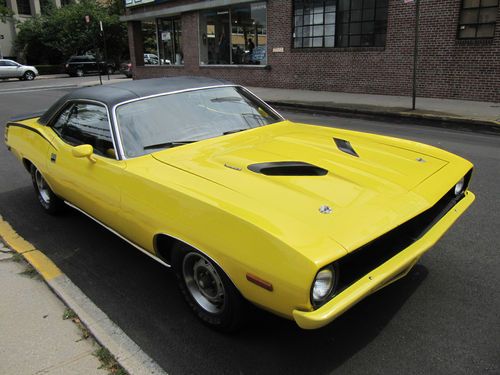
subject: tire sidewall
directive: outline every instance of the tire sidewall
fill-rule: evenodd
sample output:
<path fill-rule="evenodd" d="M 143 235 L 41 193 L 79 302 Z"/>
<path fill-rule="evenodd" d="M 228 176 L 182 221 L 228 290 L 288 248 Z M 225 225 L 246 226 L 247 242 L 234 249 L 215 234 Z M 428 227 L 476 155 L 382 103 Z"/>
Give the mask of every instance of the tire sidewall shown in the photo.
<path fill-rule="evenodd" d="M 36 182 L 36 174 L 37 168 L 33 165 L 31 165 L 30 171 L 33 185 L 34 187 L 37 198 L 41 206 L 44 211 L 50 214 L 54 214 L 58 212 L 60 208 L 60 200 L 53 192 L 49 187 L 48 189 L 49 196 L 50 198 L 50 202 L 46 202 L 42 197 L 39 190 L 38 186 Z"/>
<path fill-rule="evenodd" d="M 207 256 L 184 244 L 179 244 L 174 246 L 171 265 L 175 273 L 179 288 L 189 306 L 198 318 L 204 323 L 212 328 L 220 331 L 229 332 L 236 330 L 240 325 L 243 313 L 243 299 L 239 292 L 221 268 Z M 225 292 L 225 302 L 224 309 L 218 314 L 211 313 L 202 308 L 194 298 L 186 285 L 183 274 L 183 262 L 185 257 L 192 252 L 199 254 L 209 261 L 216 270 L 223 284 Z"/>

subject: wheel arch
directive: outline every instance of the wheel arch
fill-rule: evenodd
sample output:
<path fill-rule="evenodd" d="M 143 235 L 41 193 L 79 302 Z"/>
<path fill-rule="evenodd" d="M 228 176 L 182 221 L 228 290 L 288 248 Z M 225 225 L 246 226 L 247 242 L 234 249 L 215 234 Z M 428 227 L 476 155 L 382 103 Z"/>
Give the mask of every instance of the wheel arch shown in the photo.
<path fill-rule="evenodd" d="M 238 291 L 242 295 L 243 295 L 238 287 L 232 278 L 227 272 L 220 264 L 220 263 L 211 256 L 204 251 L 197 247 L 183 240 L 165 233 L 158 233 L 153 237 L 153 242 L 154 250 L 157 256 L 163 261 L 169 265 L 171 265 L 172 260 L 172 256 L 175 244 L 181 244 L 186 245 L 197 251 L 202 254 L 208 258 L 218 266 L 224 273 L 233 285 Z"/>
<path fill-rule="evenodd" d="M 26 158 L 22 158 L 22 163 L 26 170 L 30 173 L 31 173 L 31 166 L 34 165 L 30 160 Z"/>

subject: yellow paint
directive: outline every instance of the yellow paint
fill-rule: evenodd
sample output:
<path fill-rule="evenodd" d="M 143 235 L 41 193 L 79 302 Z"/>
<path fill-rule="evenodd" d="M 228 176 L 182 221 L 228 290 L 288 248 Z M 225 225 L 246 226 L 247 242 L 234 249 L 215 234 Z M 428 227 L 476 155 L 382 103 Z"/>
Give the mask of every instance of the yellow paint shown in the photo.
<path fill-rule="evenodd" d="M 22 254 L 25 258 L 42 276 L 47 282 L 61 275 L 62 273 L 60 269 L 47 257 L 41 252 L 37 250 L 35 250 Z"/>
<path fill-rule="evenodd" d="M 322 327 L 334 320 L 337 317 L 367 296 L 388 285 L 407 274 L 411 268 L 425 252 L 429 250 L 469 206 L 471 205 L 475 198 L 473 194 L 468 192 L 464 198 L 437 223 L 420 239 L 382 265 L 370 272 L 344 291 L 336 296 L 326 304 L 314 311 L 309 312 L 296 310 L 293 311 L 293 316 L 298 325 L 302 328 L 307 329 L 314 329 Z"/>
<path fill-rule="evenodd" d="M 17 252 L 22 254 L 26 252 L 34 250 L 34 246 L 32 244 L 25 240 L 15 232 L 8 222 L 4 221 L 0 215 L 0 236 L 8 246 Z"/>
<path fill-rule="evenodd" d="M 41 252 L 35 248 L 32 244 L 25 240 L 18 234 L 15 231 L 8 222 L 6 222 L 0 215 L 0 237 L 9 248 L 23 255 L 23 256 L 42 276 L 47 282 L 62 274 L 59 268 L 48 258 Z"/>
<path fill-rule="evenodd" d="M 346 130 L 292 123 L 288 121 L 164 150 L 140 157 L 120 161 L 94 154 L 95 162 L 73 156 L 73 147 L 61 140 L 51 128 L 37 124 L 35 120 L 25 120 L 23 124 L 34 128 L 53 144 L 49 143 L 38 134 L 19 127 L 10 127 L 7 142 L 17 157 L 27 159 L 38 167 L 55 193 L 77 206 L 139 246 L 154 254 L 154 238 L 156 234 L 166 233 L 204 252 L 221 266 L 245 298 L 279 315 L 296 319 L 302 327 L 313 328 L 323 325 L 373 291 L 376 286 L 373 281 L 362 288 L 348 289 L 314 312 L 310 300 L 310 289 L 318 270 L 430 208 L 472 168 L 471 163 L 446 151 L 411 141 Z M 328 170 L 326 176 L 267 176 L 250 171 L 248 164 L 275 161 L 304 161 Z M 397 259 L 396 272 L 400 272 L 431 246 L 451 225 L 447 214 L 426 237 L 392 259 Z M 334 137 L 350 141 L 360 158 L 339 151 L 333 141 Z M 245 279 L 248 272 L 273 284 L 271 293 Z M 321 205 L 331 206 L 333 213 L 325 215 L 319 212 Z M 390 273 L 385 264 L 376 272 Z M 52 153 L 57 154 L 57 163 L 49 162 Z M 458 218 L 465 210 L 462 202 L 463 210 L 453 210 Z M 469 193 L 465 202 L 472 203 L 473 195 Z"/>

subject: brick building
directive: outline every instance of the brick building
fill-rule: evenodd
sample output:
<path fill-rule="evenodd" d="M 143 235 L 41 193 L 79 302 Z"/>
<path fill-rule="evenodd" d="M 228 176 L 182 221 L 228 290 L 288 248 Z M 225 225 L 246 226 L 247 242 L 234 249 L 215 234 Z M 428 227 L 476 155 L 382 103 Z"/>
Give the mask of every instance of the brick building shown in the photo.
<path fill-rule="evenodd" d="M 128 22 L 129 40 L 135 78 L 141 78 L 178 75 L 202 75 L 227 79 L 245 85 L 393 95 L 411 95 L 413 60 L 415 3 L 410 0 L 279 0 L 257 1 L 233 0 L 127 0 L 127 12 L 121 19 Z M 418 95 L 422 97 L 454 98 L 500 102 L 500 13 L 499 0 L 420 0 L 418 80 Z"/>

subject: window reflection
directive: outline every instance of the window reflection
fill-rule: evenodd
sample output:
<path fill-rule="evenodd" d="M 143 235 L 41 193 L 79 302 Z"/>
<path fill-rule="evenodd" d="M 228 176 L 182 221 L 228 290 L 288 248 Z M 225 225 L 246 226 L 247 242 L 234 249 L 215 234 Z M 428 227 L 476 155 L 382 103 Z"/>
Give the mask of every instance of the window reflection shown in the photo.
<path fill-rule="evenodd" d="M 179 65 L 183 64 L 183 56 L 181 42 L 181 18 L 167 18 L 158 20 L 158 32 L 160 59 L 159 63 L 162 65 Z"/>
<path fill-rule="evenodd" d="M 267 45 L 266 14 L 267 10 L 265 1 L 256 3 L 244 4 L 225 9 L 211 10 L 200 13 L 200 64 L 238 64 L 265 65 L 267 61 L 266 49 Z"/>

